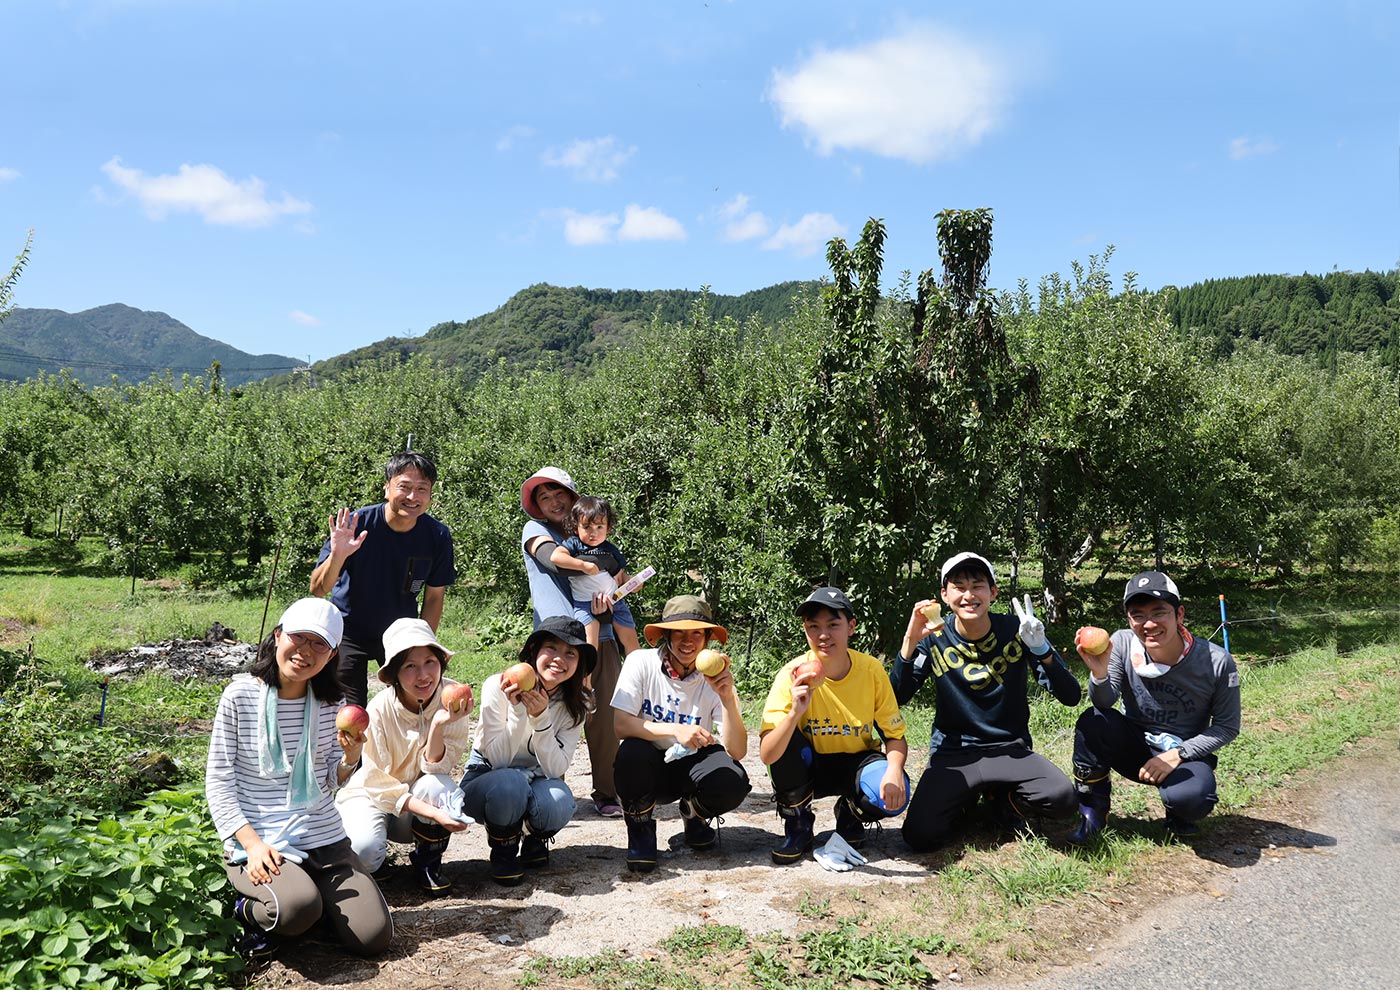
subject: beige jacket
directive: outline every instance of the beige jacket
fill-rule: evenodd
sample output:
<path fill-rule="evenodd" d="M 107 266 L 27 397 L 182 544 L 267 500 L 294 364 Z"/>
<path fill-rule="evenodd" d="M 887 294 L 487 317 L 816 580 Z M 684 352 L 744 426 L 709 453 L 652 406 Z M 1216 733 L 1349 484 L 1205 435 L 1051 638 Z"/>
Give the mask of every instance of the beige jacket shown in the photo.
<path fill-rule="evenodd" d="M 370 725 L 362 754 L 362 764 L 339 794 L 341 801 L 363 793 L 381 810 L 393 814 L 402 814 L 411 793 L 411 785 L 425 774 L 451 774 L 470 745 L 469 717 L 447 724 L 443 731 L 445 750 L 442 760 L 435 762 L 426 759 L 425 749 L 428 733 L 434 714 L 442 708 L 441 695 L 443 686 L 457 682 L 444 677 L 437 691 L 421 712 L 411 711 L 398 700 L 396 691 L 390 686 L 378 694 L 369 702 Z"/>

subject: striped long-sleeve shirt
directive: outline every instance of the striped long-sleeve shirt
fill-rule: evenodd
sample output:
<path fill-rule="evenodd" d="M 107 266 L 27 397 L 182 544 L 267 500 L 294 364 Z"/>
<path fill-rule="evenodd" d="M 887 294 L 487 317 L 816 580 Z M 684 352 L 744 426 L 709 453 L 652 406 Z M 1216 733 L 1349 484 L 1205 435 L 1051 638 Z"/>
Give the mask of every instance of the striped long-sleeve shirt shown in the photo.
<path fill-rule="evenodd" d="M 338 784 L 337 768 L 343 757 L 335 732 L 336 705 L 318 703 L 314 760 L 323 794 L 312 806 L 298 809 L 287 808 L 291 773 L 264 776 L 259 769 L 257 738 L 260 682 L 247 674 L 236 677 L 221 695 L 212 731 L 206 770 L 206 798 L 218 834 L 229 853 L 239 847 L 233 836 L 244 824 L 250 824 L 266 842 L 294 817 L 305 814 L 310 817 L 298 830 L 291 844 L 302 851 L 317 848 L 342 840 L 346 834 L 333 800 Z M 307 699 L 296 700 L 278 699 L 277 712 L 279 729 L 285 751 L 293 758 L 300 748 Z"/>

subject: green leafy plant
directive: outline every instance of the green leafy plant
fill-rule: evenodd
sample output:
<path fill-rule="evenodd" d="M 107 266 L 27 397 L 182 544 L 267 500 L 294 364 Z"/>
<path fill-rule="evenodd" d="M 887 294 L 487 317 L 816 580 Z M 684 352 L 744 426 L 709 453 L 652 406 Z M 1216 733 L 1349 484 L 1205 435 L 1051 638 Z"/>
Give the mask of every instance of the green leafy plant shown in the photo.
<path fill-rule="evenodd" d="M 123 818 L 102 818 L 65 802 L 33 795 L 17 813 L 0 820 L 0 985 L 38 990 L 59 987 L 99 990 L 178 988 L 185 990 L 211 990 L 228 986 L 228 976 L 243 966 L 230 949 L 238 929 L 216 894 L 227 885 L 215 836 L 209 827 L 199 791 L 164 792 Z"/>

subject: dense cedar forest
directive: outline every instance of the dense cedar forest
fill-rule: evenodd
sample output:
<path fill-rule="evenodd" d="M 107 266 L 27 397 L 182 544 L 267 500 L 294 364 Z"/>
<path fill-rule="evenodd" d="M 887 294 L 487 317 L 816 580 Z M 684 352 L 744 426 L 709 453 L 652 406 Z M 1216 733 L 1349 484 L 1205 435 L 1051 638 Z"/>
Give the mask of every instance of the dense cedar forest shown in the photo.
<path fill-rule="evenodd" d="M 1285 354 L 1314 355 L 1327 367 L 1335 367 L 1339 353 L 1362 352 L 1375 354 L 1388 368 L 1400 366 L 1400 278 L 1396 272 L 1363 272 L 1333 272 L 1323 276 L 1260 275 L 1210 280 L 1167 293 L 1169 314 L 1179 329 L 1192 330 L 1213 340 L 1219 357 L 1231 352 L 1239 340 L 1262 340 Z"/>

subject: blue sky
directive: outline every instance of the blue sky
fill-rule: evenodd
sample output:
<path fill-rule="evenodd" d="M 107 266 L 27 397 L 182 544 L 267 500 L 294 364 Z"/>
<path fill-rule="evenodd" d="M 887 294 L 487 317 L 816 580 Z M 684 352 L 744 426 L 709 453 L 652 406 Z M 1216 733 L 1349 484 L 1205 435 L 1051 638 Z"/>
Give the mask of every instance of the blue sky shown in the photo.
<path fill-rule="evenodd" d="M 0 250 L 11 256 L 35 227 L 33 258 L 16 291 L 17 305 L 75 311 L 115 301 L 166 312 L 200 332 L 248 351 L 320 359 L 383 338 L 485 313 L 533 282 L 618 288 L 699 288 L 732 293 L 825 274 L 824 242 L 837 234 L 853 239 L 870 215 L 887 221 L 887 285 L 904 269 L 938 268 L 933 215 L 943 208 L 989 206 L 995 211 L 992 285 L 1009 289 L 1114 246 L 1113 272 L 1135 271 L 1146 288 L 1238 274 L 1394 268 L 1400 258 L 1400 28 L 1392 3 L 1035 3 L 627 2 L 590 4 L 212 0 L 6 0 L 0 135 Z"/>

